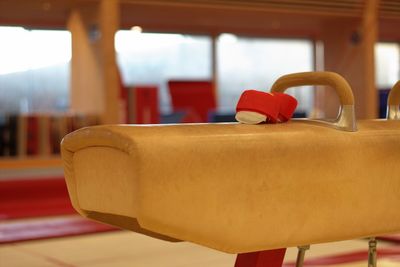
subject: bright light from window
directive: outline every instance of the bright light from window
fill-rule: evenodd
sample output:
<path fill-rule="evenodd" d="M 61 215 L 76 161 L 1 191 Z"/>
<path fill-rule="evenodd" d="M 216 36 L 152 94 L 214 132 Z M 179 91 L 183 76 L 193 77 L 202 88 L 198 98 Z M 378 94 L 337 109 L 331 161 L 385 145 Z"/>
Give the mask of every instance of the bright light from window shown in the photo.
<path fill-rule="evenodd" d="M 229 44 L 233 44 L 237 42 L 238 41 L 238 37 L 236 35 L 228 33 L 224 33 L 220 35 L 218 39 L 220 43 Z"/>
<path fill-rule="evenodd" d="M 138 34 L 142 33 L 142 28 L 139 26 L 133 26 L 131 29 L 132 32 Z"/>
<path fill-rule="evenodd" d="M 140 51 L 142 52 L 158 50 L 164 48 L 169 48 L 169 47 L 181 44 L 187 41 L 184 35 L 180 34 L 161 34 L 155 33 L 137 34 L 131 31 L 117 31 L 115 38 L 115 48 L 118 53 Z"/>
<path fill-rule="evenodd" d="M 71 33 L 64 31 L 34 30 L 27 30 L 21 27 L 0 27 L 0 75 L 40 68 L 65 63 L 71 59 Z"/>
<path fill-rule="evenodd" d="M 219 111 L 224 112 L 231 113 L 235 111 L 235 107 L 241 93 L 246 89 L 255 89 L 268 91 L 275 80 L 281 76 L 290 73 L 308 71 L 313 71 L 313 46 L 311 40 L 289 39 L 253 38 L 236 36 L 231 34 L 221 34 L 218 40 L 217 46 L 218 90 Z M 313 93 L 310 87 L 296 89 L 292 88 L 287 91 L 298 99 L 298 111 L 310 113 L 313 107 Z"/>
<path fill-rule="evenodd" d="M 378 88 L 383 89 L 388 89 L 392 87 L 399 79 L 400 71 L 400 51 L 398 43 L 379 43 L 375 45 L 375 57 L 376 77 L 376 81 Z"/>

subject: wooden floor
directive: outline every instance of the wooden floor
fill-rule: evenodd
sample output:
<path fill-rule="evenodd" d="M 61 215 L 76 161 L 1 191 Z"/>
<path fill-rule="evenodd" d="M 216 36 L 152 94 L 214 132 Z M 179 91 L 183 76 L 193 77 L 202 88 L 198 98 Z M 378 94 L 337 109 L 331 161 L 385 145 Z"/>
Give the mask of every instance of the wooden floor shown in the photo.
<path fill-rule="evenodd" d="M 234 267 L 235 255 L 227 254 L 185 242 L 179 243 L 171 243 L 158 240 L 130 232 L 121 231 L 83 236 L 8 244 L 0 246 L 0 267 L 103 267 L 107 266 L 120 267 L 219 267 Z M 367 241 L 361 240 L 356 240 L 312 246 L 305 258 L 311 258 L 363 249 L 367 249 Z M 296 248 L 290 248 L 285 258 L 285 262 L 293 262 L 296 257 Z M 393 262 L 386 260 L 380 260 L 378 267 L 390 267 L 399 266 L 399 262 Z M 366 261 L 349 264 L 342 264 L 341 267 L 367 267 Z M 378 246 L 382 248 L 390 245 L 380 242 Z"/>

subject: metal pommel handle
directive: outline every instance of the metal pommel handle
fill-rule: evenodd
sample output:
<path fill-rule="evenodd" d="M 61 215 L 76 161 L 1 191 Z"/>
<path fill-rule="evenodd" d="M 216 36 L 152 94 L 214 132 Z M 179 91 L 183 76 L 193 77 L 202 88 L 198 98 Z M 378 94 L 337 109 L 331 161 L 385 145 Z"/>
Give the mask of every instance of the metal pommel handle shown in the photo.
<path fill-rule="evenodd" d="M 340 130 L 347 131 L 357 131 L 354 104 L 354 97 L 350 86 L 344 78 L 338 74 L 333 72 L 304 72 L 300 73 L 297 73 L 285 75 L 279 78 L 273 85 L 270 92 L 282 92 L 291 87 L 310 85 L 321 85 L 330 86 L 335 89 L 340 98 L 341 106 L 339 113 L 335 121 L 329 123 L 333 127 Z M 321 121 L 325 123 L 328 123 L 327 121 Z"/>
<path fill-rule="evenodd" d="M 390 91 L 388 98 L 387 111 L 387 119 L 390 120 L 400 120 L 400 108 L 399 110 L 400 102 L 400 81 L 398 81 L 393 87 Z"/>

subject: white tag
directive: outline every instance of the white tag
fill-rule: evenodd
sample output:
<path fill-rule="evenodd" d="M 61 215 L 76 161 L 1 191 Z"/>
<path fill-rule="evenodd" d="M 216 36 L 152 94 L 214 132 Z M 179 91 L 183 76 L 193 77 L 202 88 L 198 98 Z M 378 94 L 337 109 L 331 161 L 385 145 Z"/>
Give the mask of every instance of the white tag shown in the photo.
<path fill-rule="evenodd" d="M 264 115 L 257 112 L 249 111 L 240 111 L 238 112 L 237 112 L 235 117 L 237 121 L 246 124 L 258 124 L 267 120 L 267 117 Z"/>

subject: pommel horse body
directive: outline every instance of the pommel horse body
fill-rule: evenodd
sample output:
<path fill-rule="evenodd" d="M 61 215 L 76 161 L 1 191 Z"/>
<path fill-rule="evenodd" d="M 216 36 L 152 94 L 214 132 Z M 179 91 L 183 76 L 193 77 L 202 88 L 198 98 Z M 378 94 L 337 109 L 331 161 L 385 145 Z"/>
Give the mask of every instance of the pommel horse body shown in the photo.
<path fill-rule="evenodd" d="M 237 123 L 166 125 L 107 125 L 84 128 L 67 135 L 62 142 L 62 154 L 67 184 L 73 206 L 82 216 L 161 239 L 171 241 L 188 241 L 224 252 L 239 254 L 235 266 L 240 267 L 268 266 L 273 267 L 282 265 L 285 248 L 295 246 L 300 247 L 297 266 L 301 266 L 305 251 L 310 244 L 369 237 L 400 231 L 400 123 L 397 119 L 355 121 L 353 93 L 345 80 L 336 74 L 323 72 L 286 75 L 276 81 L 271 91 L 282 92 L 290 87 L 308 84 L 330 85 L 337 90 L 342 106 L 337 120 L 331 122 L 307 120 L 292 120 L 283 124 L 246 125 Z M 370 240 L 371 254 L 369 266 L 375 266 L 374 238 Z M 389 103 L 398 106 L 400 99 Z M 392 108 L 392 113 L 399 109 Z"/>

